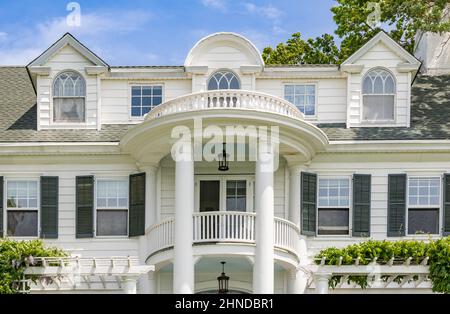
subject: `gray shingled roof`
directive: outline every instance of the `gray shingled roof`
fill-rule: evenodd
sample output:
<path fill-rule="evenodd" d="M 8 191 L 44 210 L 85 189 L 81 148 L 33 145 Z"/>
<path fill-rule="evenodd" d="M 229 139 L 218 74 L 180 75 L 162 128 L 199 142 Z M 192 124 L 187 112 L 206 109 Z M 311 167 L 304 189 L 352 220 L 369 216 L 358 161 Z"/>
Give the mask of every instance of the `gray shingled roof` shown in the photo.
<path fill-rule="evenodd" d="M 347 129 L 344 124 L 322 124 L 318 125 L 328 136 L 331 141 L 342 140 L 425 140 L 450 139 L 450 75 L 434 76 L 426 76 L 418 75 L 412 87 L 411 96 L 411 127 L 384 127 L 370 128 L 366 127 L 352 128 Z"/>
<path fill-rule="evenodd" d="M 0 67 L 0 142 L 118 142 L 121 138 L 133 125 L 103 125 L 101 131 L 93 130 L 45 130 L 37 131 L 37 115 L 36 96 L 28 74 L 25 67 Z M 318 125 L 328 136 L 332 140 L 415 140 L 450 139 L 450 75 L 433 77 L 425 76 L 418 76 L 412 88 L 412 106 L 411 111 L 412 119 L 411 128 L 355 128 L 347 129 L 344 124 L 324 124 Z"/>
<path fill-rule="evenodd" d="M 127 125 L 103 125 L 101 131 L 93 130 L 47 130 L 37 131 L 37 116 L 36 95 L 27 71 L 25 67 L 0 67 L 0 142 L 117 142 L 131 126 Z"/>

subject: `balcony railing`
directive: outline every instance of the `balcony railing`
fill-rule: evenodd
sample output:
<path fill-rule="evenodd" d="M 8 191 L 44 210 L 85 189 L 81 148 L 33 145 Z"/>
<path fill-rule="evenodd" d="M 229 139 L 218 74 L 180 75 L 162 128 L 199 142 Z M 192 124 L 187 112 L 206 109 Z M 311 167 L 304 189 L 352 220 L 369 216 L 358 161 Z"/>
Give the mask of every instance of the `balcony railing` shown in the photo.
<path fill-rule="evenodd" d="M 147 119 L 155 119 L 160 117 L 178 113 L 202 110 L 219 109 L 230 109 L 253 110 L 278 114 L 287 116 L 298 119 L 303 119 L 304 115 L 300 112 L 296 106 L 285 100 L 268 94 L 239 90 L 220 90 L 218 91 L 211 91 L 192 94 L 174 99 L 164 103 L 155 108 L 147 115 Z"/>
<path fill-rule="evenodd" d="M 195 213 L 193 216 L 193 244 L 212 242 L 255 244 L 255 231 L 257 215 L 255 213 L 233 212 L 209 212 L 207 213 Z M 148 233 L 149 241 L 149 255 L 173 247 L 174 243 L 174 228 L 175 222 L 174 218 L 170 218 L 150 228 Z M 286 220 L 279 218 L 274 218 L 274 246 L 297 255 L 297 246 L 299 234 L 299 229 L 295 224 Z"/>

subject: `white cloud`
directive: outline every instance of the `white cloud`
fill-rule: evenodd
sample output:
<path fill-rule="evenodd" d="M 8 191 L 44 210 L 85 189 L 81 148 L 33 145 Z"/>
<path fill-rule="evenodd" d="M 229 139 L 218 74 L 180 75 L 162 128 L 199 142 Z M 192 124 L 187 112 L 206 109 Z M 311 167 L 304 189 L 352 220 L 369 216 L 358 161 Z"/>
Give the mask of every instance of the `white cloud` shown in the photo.
<path fill-rule="evenodd" d="M 222 11 L 226 11 L 227 9 L 226 0 L 201 0 L 202 4 L 206 7 L 212 8 L 215 9 Z"/>
<path fill-rule="evenodd" d="M 83 37 L 83 41 L 86 40 L 94 44 L 89 47 L 104 58 L 108 57 L 108 53 L 100 43 L 105 36 L 102 36 L 113 31 L 118 34 L 125 34 L 140 28 L 144 24 L 151 18 L 150 14 L 137 11 L 124 11 L 119 12 L 95 12 L 87 14 L 82 14 L 81 27 L 72 27 L 67 25 L 66 21 L 66 17 L 56 17 L 47 21 L 40 22 L 31 28 L 27 29 L 19 29 L 2 36 L 0 31 L 0 61 L 2 65 L 25 65 L 38 56 L 65 33 L 70 32 L 78 37 Z"/>
<path fill-rule="evenodd" d="M 244 6 L 247 12 L 250 13 L 254 14 L 258 14 L 262 16 L 271 20 L 279 20 L 283 13 L 282 11 L 275 7 L 271 5 L 262 6 L 258 6 L 252 3 L 244 3 Z"/>

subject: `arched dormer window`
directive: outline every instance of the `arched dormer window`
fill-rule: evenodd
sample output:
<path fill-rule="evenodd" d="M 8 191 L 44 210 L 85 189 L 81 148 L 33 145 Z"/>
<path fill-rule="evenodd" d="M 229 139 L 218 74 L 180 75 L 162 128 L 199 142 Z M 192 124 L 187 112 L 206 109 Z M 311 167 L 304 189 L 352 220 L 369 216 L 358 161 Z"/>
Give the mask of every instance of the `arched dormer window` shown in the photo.
<path fill-rule="evenodd" d="M 79 73 L 72 71 L 66 71 L 59 74 L 55 79 L 53 87 L 53 100 L 54 122 L 61 123 L 81 123 L 85 122 L 85 112 L 86 84 L 84 79 Z"/>
<path fill-rule="evenodd" d="M 208 90 L 222 90 L 235 89 L 239 89 L 241 88 L 239 79 L 238 78 L 234 73 L 230 71 L 223 70 L 221 71 L 215 72 L 210 78 L 208 82 Z"/>
<path fill-rule="evenodd" d="M 363 120 L 373 122 L 392 122 L 395 118 L 396 85 L 394 76 L 388 71 L 383 69 L 377 68 L 369 71 L 365 76 L 363 80 Z"/>

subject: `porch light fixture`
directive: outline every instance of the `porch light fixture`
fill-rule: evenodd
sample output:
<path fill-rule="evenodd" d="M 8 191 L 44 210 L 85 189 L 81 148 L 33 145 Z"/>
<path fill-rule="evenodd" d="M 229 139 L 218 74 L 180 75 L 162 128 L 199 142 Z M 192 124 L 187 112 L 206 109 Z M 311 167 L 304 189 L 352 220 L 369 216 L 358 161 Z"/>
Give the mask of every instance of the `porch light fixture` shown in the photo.
<path fill-rule="evenodd" d="M 222 275 L 217 278 L 219 286 L 219 290 L 218 293 L 221 294 L 226 294 L 229 292 L 228 285 L 230 277 L 226 276 L 224 268 L 226 263 L 225 261 L 221 262 L 222 266 Z"/>
<path fill-rule="evenodd" d="M 223 143 L 223 150 L 221 154 L 219 154 L 219 166 L 218 170 L 222 172 L 225 172 L 229 170 L 229 159 L 228 161 L 229 155 L 226 151 L 226 143 Z"/>

